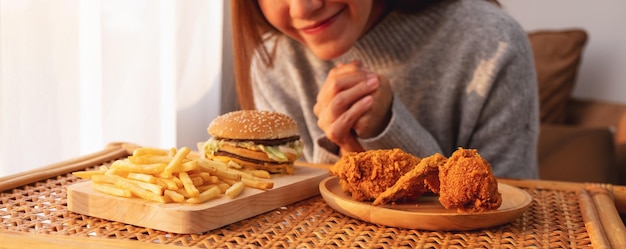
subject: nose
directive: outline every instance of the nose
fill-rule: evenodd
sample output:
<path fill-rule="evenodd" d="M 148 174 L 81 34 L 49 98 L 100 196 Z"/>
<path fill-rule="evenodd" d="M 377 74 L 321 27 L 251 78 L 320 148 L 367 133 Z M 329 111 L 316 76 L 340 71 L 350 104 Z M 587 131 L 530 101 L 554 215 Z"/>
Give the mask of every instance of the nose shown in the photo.
<path fill-rule="evenodd" d="M 324 0 L 291 0 L 290 3 L 290 14 L 292 18 L 306 18 L 310 16 L 314 12 L 322 7 L 324 3 Z"/>

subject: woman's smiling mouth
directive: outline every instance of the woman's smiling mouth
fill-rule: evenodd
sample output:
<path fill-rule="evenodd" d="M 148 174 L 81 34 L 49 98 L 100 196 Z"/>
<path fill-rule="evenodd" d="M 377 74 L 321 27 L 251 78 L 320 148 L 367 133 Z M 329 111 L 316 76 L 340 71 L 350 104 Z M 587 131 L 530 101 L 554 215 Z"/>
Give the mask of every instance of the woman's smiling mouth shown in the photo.
<path fill-rule="evenodd" d="M 320 22 L 317 22 L 311 25 L 309 25 L 299 29 L 302 32 L 306 34 L 314 34 L 322 31 L 330 26 L 346 8 L 345 7 L 341 9 L 336 13 L 330 17 Z"/>

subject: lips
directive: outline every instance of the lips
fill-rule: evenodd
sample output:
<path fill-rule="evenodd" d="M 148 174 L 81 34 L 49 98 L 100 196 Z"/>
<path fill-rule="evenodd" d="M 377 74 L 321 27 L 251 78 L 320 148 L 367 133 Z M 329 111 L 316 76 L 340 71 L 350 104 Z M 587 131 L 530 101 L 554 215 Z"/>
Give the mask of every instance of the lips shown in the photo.
<path fill-rule="evenodd" d="M 317 22 L 311 25 L 309 25 L 299 29 L 302 32 L 308 34 L 313 34 L 321 31 L 329 27 L 338 17 L 345 9 L 346 8 L 342 8 L 336 13 L 330 17 L 320 22 Z"/>

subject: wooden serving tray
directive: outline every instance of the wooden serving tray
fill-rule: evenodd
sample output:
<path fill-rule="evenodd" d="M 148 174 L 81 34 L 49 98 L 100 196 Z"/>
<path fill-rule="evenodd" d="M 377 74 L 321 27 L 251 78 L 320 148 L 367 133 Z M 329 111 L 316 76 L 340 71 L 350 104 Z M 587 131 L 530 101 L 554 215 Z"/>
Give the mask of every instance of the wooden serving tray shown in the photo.
<path fill-rule="evenodd" d="M 498 183 L 498 190 L 502 196 L 502 204 L 497 210 L 469 213 L 461 213 L 454 209 L 447 209 L 443 207 L 436 196 L 422 196 L 418 200 L 409 202 L 379 205 L 372 205 L 371 201 L 356 201 L 347 193 L 343 191 L 336 175 L 323 180 L 320 184 L 320 193 L 328 205 L 337 211 L 354 218 L 380 225 L 403 228 L 436 231 L 464 231 L 494 227 L 511 222 L 521 216 L 529 209 L 533 199 L 531 195 L 526 191 L 510 185 L 502 183 Z"/>
<path fill-rule="evenodd" d="M 266 191 L 250 188 L 246 188 L 237 198 L 233 199 L 223 196 L 201 204 L 185 204 L 171 203 L 163 204 L 135 198 L 125 198 L 108 195 L 93 190 L 91 180 L 67 186 L 67 206 L 70 211 L 86 215 L 174 233 L 201 233 L 227 225 L 319 194 L 319 183 L 329 175 L 328 170 L 315 168 L 295 166 L 294 175 L 273 175 L 274 188 Z"/>

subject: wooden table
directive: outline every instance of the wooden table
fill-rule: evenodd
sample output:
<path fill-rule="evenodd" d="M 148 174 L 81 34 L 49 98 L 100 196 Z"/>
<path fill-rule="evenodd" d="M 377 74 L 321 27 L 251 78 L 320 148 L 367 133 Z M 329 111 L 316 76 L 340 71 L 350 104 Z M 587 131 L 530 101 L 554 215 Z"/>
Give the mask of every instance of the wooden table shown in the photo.
<path fill-rule="evenodd" d="M 533 203 L 523 216 L 508 224 L 496 228 L 462 232 L 424 231 L 381 226 L 350 218 L 331 209 L 319 195 L 260 215 L 200 234 L 174 234 L 76 214 L 67 210 L 66 187 L 81 180 L 68 173 L 106 164 L 129 155 L 128 149 L 124 143 L 114 143 L 99 152 L 72 160 L 16 175 L 0 178 L 0 248 L 108 248 L 177 248 L 181 246 L 197 248 L 335 248 L 339 247 L 410 248 L 465 248 L 470 247 L 489 248 L 599 248 L 610 245 L 597 217 L 607 210 L 617 210 L 621 213 L 626 213 L 626 186 L 613 186 L 615 205 L 603 203 L 590 209 L 580 196 L 580 191 L 585 185 L 580 183 L 528 180 L 499 179 L 499 181 L 525 189 L 533 198 Z"/>

